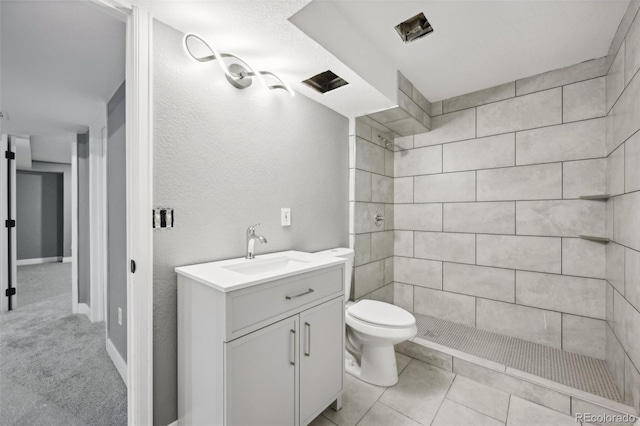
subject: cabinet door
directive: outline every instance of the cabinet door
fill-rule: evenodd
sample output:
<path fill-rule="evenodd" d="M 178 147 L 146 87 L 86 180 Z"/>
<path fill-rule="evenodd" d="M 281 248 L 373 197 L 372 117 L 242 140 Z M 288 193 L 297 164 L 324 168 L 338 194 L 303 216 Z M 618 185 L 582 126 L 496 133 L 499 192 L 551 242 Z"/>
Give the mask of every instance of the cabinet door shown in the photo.
<path fill-rule="evenodd" d="M 301 313 L 300 318 L 301 337 L 300 342 L 300 408 L 302 424 L 306 424 L 313 419 L 318 412 L 330 404 L 338 392 L 343 389 L 344 360 L 344 305 L 343 296 L 324 303 Z"/>
<path fill-rule="evenodd" d="M 246 426 L 268 425 L 281 426 L 298 424 L 297 398 L 298 390 L 296 381 L 299 369 L 298 362 L 298 315 L 281 321 L 225 344 L 225 425 Z"/>

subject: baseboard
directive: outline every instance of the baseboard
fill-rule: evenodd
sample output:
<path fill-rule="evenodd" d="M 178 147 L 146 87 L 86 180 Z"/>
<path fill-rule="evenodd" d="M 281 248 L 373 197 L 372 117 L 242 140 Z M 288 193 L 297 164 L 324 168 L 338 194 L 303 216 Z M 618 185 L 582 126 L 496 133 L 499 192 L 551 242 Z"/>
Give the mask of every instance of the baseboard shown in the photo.
<path fill-rule="evenodd" d="M 77 308 L 78 309 L 77 314 L 81 314 L 86 315 L 89 320 L 91 321 L 91 310 L 88 304 L 84 303 L 78 303 Z"/>
<path fill-rule="evenodd" d="M 71 263 L 72 261 L 72 257 L 63 257 L 62 260 L 63 263 Z"/>
<path fill-rule="evenodd" d="M 127 366 L 126 362 L 122 357 L 109 338 L 106 343 L 107 354 L 108 353 L 111 359 L 119 373 L 122 379 L 127 387 Z"/>
<path fill-rule="evenodd" d="M 16 263 L 17 266 L 21 266 L 38 264 L 49 263 L 54 263 L 59 262 L 64 258 L 58 257 L 48 257 L 46 258 L 37 258 L 25 259 L 17 260 Z"/>

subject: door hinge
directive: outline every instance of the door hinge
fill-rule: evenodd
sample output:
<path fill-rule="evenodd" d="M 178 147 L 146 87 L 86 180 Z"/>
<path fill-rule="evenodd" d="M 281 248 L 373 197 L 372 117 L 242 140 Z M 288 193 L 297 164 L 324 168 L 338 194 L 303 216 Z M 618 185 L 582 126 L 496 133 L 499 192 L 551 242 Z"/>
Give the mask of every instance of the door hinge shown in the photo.
<path fill-rule="evenodd" d="M 10 289 L 6 289 L 5 294 L 8 297 L 12 296 L 16 294 L 16 288 L 8 288 Z"/>
<path fill-rule="evenodd" d="M 5 222 L 5 226 L 8 228 L 12 228 L 16 226 L 16 221 L 14 220 L 6 220 Z"/>
<path fill-rule="evenodd" d="M 11 160 L 15 160 L 15 153 L 10 151 L 5 151 L 5 158 Z"/>
<path fill-rule="evenodd" d="M 136 271 L 136 262 L 133 260 L 131 260 L 130 267 L 131 273 L 135 273 Z"/>

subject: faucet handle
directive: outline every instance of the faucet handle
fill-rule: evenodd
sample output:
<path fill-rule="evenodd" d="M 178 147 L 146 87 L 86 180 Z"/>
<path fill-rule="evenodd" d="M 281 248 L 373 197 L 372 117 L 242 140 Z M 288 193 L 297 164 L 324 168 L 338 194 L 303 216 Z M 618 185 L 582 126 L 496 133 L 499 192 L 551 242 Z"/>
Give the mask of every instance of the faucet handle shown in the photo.
<path fill-rule="evenodd" d="M 260 226 L 260 223 L 255 223 L 257 224 L 252 225 L 247 228 L 247 234 L 251 235 L 255 233 L 255 228 L 258 226 Z"/>

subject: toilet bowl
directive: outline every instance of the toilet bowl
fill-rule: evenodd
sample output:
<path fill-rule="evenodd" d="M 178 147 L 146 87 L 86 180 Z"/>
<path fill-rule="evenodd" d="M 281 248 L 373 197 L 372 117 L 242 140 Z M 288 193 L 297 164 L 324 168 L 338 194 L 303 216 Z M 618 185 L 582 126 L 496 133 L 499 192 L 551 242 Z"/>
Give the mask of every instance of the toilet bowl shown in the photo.
<path fill-rule="evenodd" d="M 415 337 L 417 332 L 415 317 L 407 311 L 397 306 L 384 302 L 372 300 L 361 300 L 357 302 L 347 302 L 345 306 L 346 339 L 345 367 L 347 372 L 371 384 L 382 386 L 390 386 L 396 384 L 398 379 L 394 345 Z M 345 301 L 350 296 L 352 270 L 354 253 L 351 249 L 340 248 L 317 253 L 334 257 L 339 257 L 348 259 L 345 271 Z"/>

